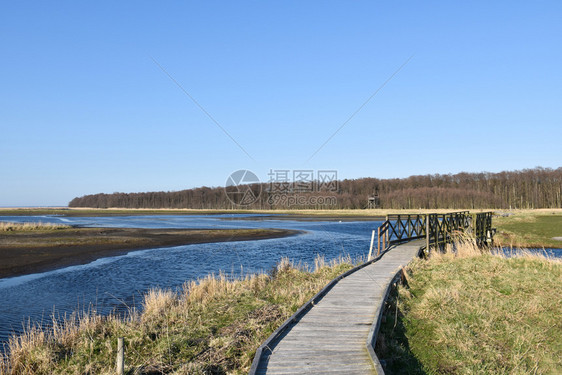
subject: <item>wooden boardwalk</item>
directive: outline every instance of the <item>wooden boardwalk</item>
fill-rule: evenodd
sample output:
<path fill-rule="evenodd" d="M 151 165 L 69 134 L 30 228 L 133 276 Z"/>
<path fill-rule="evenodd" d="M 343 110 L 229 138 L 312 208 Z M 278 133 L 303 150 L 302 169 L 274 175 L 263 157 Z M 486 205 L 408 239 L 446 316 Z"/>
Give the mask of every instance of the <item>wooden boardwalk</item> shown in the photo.
<path fill-rule="evenodd" d="M 399 269 L 409 263 L 418 253 L 423 241 L 414 241 L 396 247 L 387 252 L 381 259 L 361 269 L 342 279 L 315 305 L 280 337 L 272 342 L 268 349 L 263 352 L 255 374 L 372 374 L 377 373 L 366 346 L 367 339 L 387 287 Z"/>

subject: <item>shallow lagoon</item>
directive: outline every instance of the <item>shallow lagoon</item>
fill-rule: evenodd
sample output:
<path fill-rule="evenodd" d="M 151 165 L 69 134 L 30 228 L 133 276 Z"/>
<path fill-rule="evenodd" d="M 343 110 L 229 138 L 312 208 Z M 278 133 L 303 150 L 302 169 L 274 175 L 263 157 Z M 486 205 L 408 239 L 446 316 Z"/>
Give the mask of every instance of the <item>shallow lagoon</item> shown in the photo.
<path fill-rule="evenodd" d="M 139 303 L 144 292 L 153 287 L 178 288 L 186 281 L 222 271 L 232 276 L 269 270 L 284 256 L 296 262 L 312 264 L 317 254 L 323 254 L 327 261 L 345 254 L 354 258 L 367 255 L 371 230 L 376 228 L 381 222 L 363 221 L 352 222 L 278 220 L 255 215 L 196 215 L 174 216 L 87 217 L 29 216 L 0 217 L 0 221 L 27 222 L 45 222 L 96 227 L 179 228 L 281 228 L 303 230 L 304 234 L 285 238 L 251 241 L 198 244 L 129 252 L 125 255 L 99 259 L 89 264 L 69 267 L 48 272 L 4 279 L 0 280 L 0 342 L 6 342 L 12 332 L 21 332 L 26 321 L 49 323 L 51 314 L 63 315 L 92 306 L 98 311 L 105 314 L 115 309 L 122 311 Z"/>

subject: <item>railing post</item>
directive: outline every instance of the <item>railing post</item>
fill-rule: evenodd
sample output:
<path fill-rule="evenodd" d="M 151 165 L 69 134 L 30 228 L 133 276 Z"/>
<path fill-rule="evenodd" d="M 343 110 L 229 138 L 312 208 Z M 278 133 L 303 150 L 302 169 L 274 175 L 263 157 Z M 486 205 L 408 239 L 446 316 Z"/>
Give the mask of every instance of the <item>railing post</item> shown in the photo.
<path fill-rule="evenodd" d="M 478 234 L 477 221 L 477 214 L 472 214 L 472 234 L 475 240 L 477 241 Z"/>
<path fill-rule="evenodd" d="M 439 242 L 439 218 L 437 214 L 434 215 L 433 224 L 432 234 L 434 247 L 436 251 L 438 250 Z"/>
<path fill-rule="evenodd" d="M 375 230 L 373 230 L 372 233 L 370 245 L 368 257 L 367 261 L 371 260 L 372 256 L 372 252 L 374 241 L 375 234 Z"/>
<path fill-rule="evenodd" d="M 124 373 L 124 338 L 119 336 L 118 340 L 117 355 L 116 365 L 117 375 L 123 375 Z"/>
<path fill-rule="evenodd" d="M 385 230 L 384 238 L 385 242 L 384 247 L 383 247 L 385 251 L 386 251 L 389 245 L 389 243 L 388 245 L 390 233 L 389 228 L 391 228 L 390 222 L 389 224 L 386 231 Z"/>
<path fill-rule="evenodd" d="M 408 215 L 408 237 L 412 237 L 413 232 L 412 234 L 411 223 L 411 215 Z"/>
<path fill-rule="evenodd" d="M 430 229 L 429 218 L 429 214 L 426 214 L 426 252 L 429 253 L 430 247 L 429 249 L 430 243 Z"/>
<path fill-rule="evenodd" d="M 378 229 L 377 244 L 378 249 L 377 254 L 378 257 L 380 255 L 381 247 L 380 229 L 380 226 Z"/>
<path fill-rule="evenodd" d="M 436 250 L 439 250 L 440 242 L 440 237 L 442 229 L 442 221 L 440 224 L 439 219 L 439 218 L 437 215 L 436 218 L 434 225 L 435 230 L 436 246 Z"/>

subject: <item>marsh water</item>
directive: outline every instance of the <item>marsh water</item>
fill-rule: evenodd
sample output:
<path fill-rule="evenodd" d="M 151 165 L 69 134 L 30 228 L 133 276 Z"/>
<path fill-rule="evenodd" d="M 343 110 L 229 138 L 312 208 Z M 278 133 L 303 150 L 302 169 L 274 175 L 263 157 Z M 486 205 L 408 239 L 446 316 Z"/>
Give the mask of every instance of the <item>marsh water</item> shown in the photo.
<path fill-rule="evenodd" d="M 329 260 L 346 254 L 354 258 L 367 255 L 371 231 L 381 223 L 370 221 L 299 221 L 250 215 L 173 216 L 84 217 L 60 217 L 54 216 L 0 217 L 0 221 L 23 222 L 44 222 L 95 227 L 176 228 L 206 228 L 217 229 L 240 228 L 279 228 L 300 230 L 305 232 L 295 236 L 275 239 L 186 245 L 129 252 L 125 255 L 100 259 L 86 265 L 74 266 L 48 272 L 4 279 L 0 280 L 0 349 L 11 333 L 20 333 L 28 321 L 49 324 L 54 311 L 57 316 L 92 307 L 105 315 L 115 309 L 122 311 L 129 307 L 138 306 L 144 292 L 155 287 L 175 289 L 181 287 L 184 282 L 222 271 L 234 277 L 253 272 L 268 271 L 284 256 L 296 262 L 312 264 L 319 253 Z"/>
<path fill-rule="evenodd" d="M 0 353 L 11 334 L 22 332 L 24 326 L 31 322 L 48 325 L 53 314 L 60 316 L 92 307 L 99 313 L 106 314 L 114 310 L 125 311 L 130 307 L 138 306 L 144 293 L 151 288 L 157 287 L 173 289 L 180 288 L 184 282 L 222 271 L 233 278 L 243 274 L 268 271 L 284 256 L 297 263 L 306 263 L 312 265 L 317 255 L 323 255 L 327 261 L 347 254 L 353 259 L 367 255 L 371 231 L 379 226 L 382 222 L 372 221 L 300 221 L 268 216 L 238 214 L 234 215 L 144 216 L 114 217 L 0 216 L 0 221 L 21 222 L 44 222 L 95 227 L 228 229 L 233 228 L 275 228 L 299 230 L 304 233 L 294 236 L 275 239 L 186 245 L 129 252 L 125 255 L 99 259 L 89 264 L 69 267 L 53 271 L 11 278 L 0 279 Z M 562 249 L 546 249 L 549 255 L 562 257 Z"/>

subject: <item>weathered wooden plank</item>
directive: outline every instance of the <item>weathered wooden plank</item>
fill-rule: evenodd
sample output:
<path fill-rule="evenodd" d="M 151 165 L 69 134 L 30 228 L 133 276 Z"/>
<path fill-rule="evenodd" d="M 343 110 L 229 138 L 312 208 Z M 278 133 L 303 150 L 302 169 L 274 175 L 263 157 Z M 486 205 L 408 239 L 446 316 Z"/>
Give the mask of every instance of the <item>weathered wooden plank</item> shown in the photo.
<path fill-rule="evenodd" d="M 345 370 L 350 368 L 368 370 L 372 370 L 373 366 L 366 361 L 362 363 L 351 363 L 341 362 L 319 363 L 312 358 L 310 360 L 306 360 L 300 363 L 294 363 L 274 364 L 270 362 L 266 365 L 268 370 L 278 369 L 287 371 L 288 370 L 300 370 L 304 373 L 307 369 L 320 370 L 334 370 L 338 367 L 345 375 Z"/>
<path fill-rule="evenodd" d="M 349 352 L 361 353 L 364 348 L 364 344 L 343 345 L 322 345 L 321 347 L 317 345 L 294 345 L 294 341 L 293 343 L 286 344 L 282 347 L 275 349 L 273 353 L 270 353 L 270 356 L 274 356 L 278 353 L 282 353 L 289 352 L 293 353 L 298 352 L 314 352 L 319 354 L 325 351 L 333 352 L 336 356 L 341 354 L 342 356 Z"/>
<path fill-rule="evenodd" d="M 363 334 L 365 330 L 342 330 L 332 329 L 334 330 L 326 329 L 320 329 L 316 330 L 312 329 L 303 329 L 296 331 L 292 332 L 281 339 L 284 341 L 290 340 L 294 337 L 309 336 L 313 337 L 318 336 L 327 336 L 329 337 L 328 333 L 333 332 L 334 334 L 332 337 L 333 340 L 343 340 L 346 336 L 355 338 L 355 336 Z"/>
<path fill-rule="evenodd" d="M 330 341 L 327 339 L 323 340 L 316 338 L 302 337 L 298 339 L 296 338 L 291 338 L 284 342 L 283 346 L 278 349 L 289 350 L 294 348 L 309 349 L 321 348 L 335 350 L 345 349 L 346 350 L 363 350 L 363 343 L 361 343 L 361 339 L 350 340 L 346 341 L 341 340 L 335 341 Z M 278 351 L 273 349 L 272 356 Z M 309 341 L 304 343 L 303 341 Z"/>
<path fill-rule="evenodd" d="M 349 370 L 359 371 L 363 371 L 363 374 L 373 371 L 375 369 L 371 366 L 355 364 L 349 364 L 327 363 L 321 366 L 315 363 L 304 363 L 298 366 L 284 367 L 270 367 L 268 364 L 268 373 L 271 373 L 271 371 L 279 370 L 281 372 L 296 371 L 296 373 L 308 373 L 309 370 L 315 371 L 321 371 L 324 373 L 328 371 L 333 372 L 337 372 L 341 374 L 347 374 Z"/>
<path fill-rule="evenodd" d="M 363 359 L 368 358 L 368 354 L 366 352 L 362 354 L 356 351 L 337 352 L 329 351 L 330 354 L 320 353 L 317 351 L 306 351 L 292 352 L 287 351 L 283 352 L 276 352 L 274 356 L 269 359 L 268 363 L 285 363 L 286 359 L 295 360 L 308 360 L 311 358 L 315 358 L 320 361 L 324 362 L 329 361 L 341 361 L 352 362 L 358 359 Z"/>
<path fill-rule="evenodd" d="M 313 375 L 335 374 L 356 375 L 365 375 L 365 371 L 361 369 L 346 369 L 342 373 L 342 370 L 337 369 L 333 371 L 329 370 L 316 370 L 310 369 L 306 371 L 302 371 L 298 370 L 290 371 L 279 369 L 271 370 L 263 369 L 256 372 L 256 375 L 270 374 L 279 375 L 291 375 L 296 374 L 300 375 L 304 374 Z"/>
<path fill-rule="evenodd" d="M 356 338 L 347 340 L 337 339 L 331 339 L 327 338 L 323 339 L 319 339 L 318 337 L 294 337 L 292 336 L 284 339 L 283 348 L 293 347 L 296 348 L 312 348 L 329 347 L 333 349 L 343 348 L 350 349 L 356 349 L 363 350 L 363 342 L 357 340 Z M 274 348 L 273 354 L 276 352 Z"/>
<path fill-rule="evenodd" d="M 270 352 L 269 359 L 271 361 L 277 361 L 281 358 L 308 358 L 312 357 L 320 359 L 324 358 L 328 358 L 341 360 L 354 357 L 363 358 L 368 356 L 367 350 L 359 351 L 353 348 L 342 347 L 344 348 L 328 349 L 321 353 L 313 348 L 305 349 L 299 351 L 295 351 L 290 349 L 284 350 L 276 350 L 272 355 Z"/>
<path fill-rule="evenodd" d="M 366 354 L 362 356 L 358 355 L 342 357 L 344 356 L 334 356 L 330 357 L 313 355 L 311 356 L 287 356 L 273 357 L 268 361 L 267 366 L 269 368 L 275 368 L 300 367 L 312 364 L 322 363 L 322 366 L 337 365 L 359 365 L 364 366 L 368 363 L 364 361 L 369 358 L 367 354 Z M 299 362 L 294 360 L 299 359 Z"/>
<path fill-rule="evenodd" d="M 299 326 L 292 330 L 296 333 L 301 332 L 320 332 L 323 334 L 327 334 L 331 332 L 345 333 L 364 332 L 364 327 L 359 325 L 349 326 L 345 325 L 335 326 L 319 326 L 321 325 L 313 326 Z"/>

